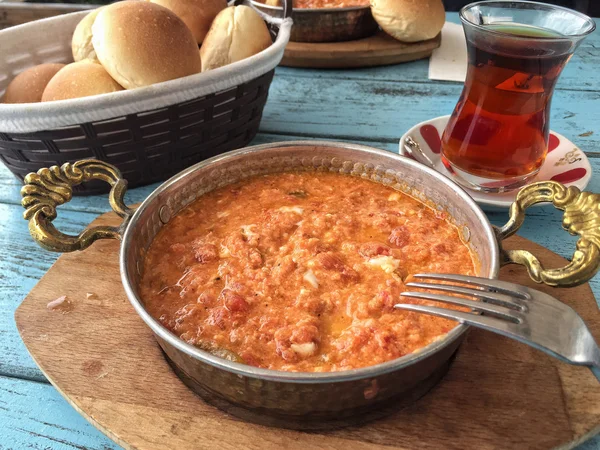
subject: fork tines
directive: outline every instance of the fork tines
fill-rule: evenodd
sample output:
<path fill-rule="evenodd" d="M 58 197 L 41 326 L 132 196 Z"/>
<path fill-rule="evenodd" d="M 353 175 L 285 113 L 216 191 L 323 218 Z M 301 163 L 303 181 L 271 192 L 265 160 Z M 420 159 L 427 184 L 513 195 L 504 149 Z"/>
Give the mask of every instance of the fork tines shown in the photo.
<path fill-rule="evenodd" d="M 522 313 L 528 309 L 524 300 L 531 298 L 526 290 L 518 290 L 519 287 L 513 284 L 489 279 L 458 275 L 436 274 L 417 274 L 413 278 L 430 280 L 434 282 L 410 282 L 405 285 L 408 287 L 443 292 L 457 295 L 449 295 L 418 291 L 411 291 L 402 293 L 402 297 L 416 298 L 455 305 L 469 308 L 474 312 L 467 312 L 433 306 L 413 304 L 397 304 L 394 308 L 430 314 L 467 323 L 478 323 L 484 325 L 497 327 L 498 319 L 515 323 L 521 323 Z M 461 284 L 440 284 L 440 282 L 448 282 Z"/>
<path fill-rule="evenodd" d="M 416 280 L 405 285 L 420 290 L 401 293 L 405 299 L 413 298 L 442 303 L 442 307 L 424 302 L 415 304 L 396 304 L 394 308 L 437 316 L 467 324 L 499 334 L 524 343 L 571 364 L 588 366 L 600 382 L 600 351 L 592 334 L 581 317 L 569 306 L 544 292 L 510 283 L 490 279 L 457 275 L 435 274 L 420 274 L 415 276 Z M 454 309 L 448 305 L 458 305 L 460 310 Z M 464 311 L 464 306 L 471 311 Z"/>

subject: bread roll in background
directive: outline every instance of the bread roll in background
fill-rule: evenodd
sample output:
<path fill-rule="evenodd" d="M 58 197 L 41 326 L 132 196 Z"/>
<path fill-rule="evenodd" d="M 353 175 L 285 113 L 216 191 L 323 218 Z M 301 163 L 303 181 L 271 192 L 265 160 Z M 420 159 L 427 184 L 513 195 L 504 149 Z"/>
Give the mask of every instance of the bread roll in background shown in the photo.
<path fill-rule="evenodd" d="M 197 42 L 189 29 L 179 17 L 169 10 L 157 4 L 132 0 L 118 2 L 104 7 L 98 14 L 92 28 L 92 40 L 98 59 L 111 76 L 121 85 L 127 89 L 132 89 L 191 75 L 200 72 L 201 68 Z"/>
<path fill-rule="evenodd" d="M 258 13 L 249 7 L 241 5 L 228 7 L 217 15 L 204 41 L 200 51 L 203 72 L 227 65 L 251 56 L 269 47 L 272 43 L 269 31 L 265 23 Z"/>
<path fill-rule="evenodd" d="M 92 26 L 99 12 L 103 8 L 99 8 L 92 11 L 81 20 L 75 29 L 72 39 L 72 53 L 75 62 L 87 59 L 92 60 L 97 60 L 96 54 L 92 42 Z"/>
<path fill-rule="evenodd" d="M 445 11 L 442 0 L 370 0 L 372 14 L 376 21 L 385 32 L 398 40 L 406 42 L 416 42 L 431 39 L 438 35 L 442 28 L 445 22 Z"/>
<path fill-rule="evenodd" d="M 49 63 L 43 64 L 29 68 L 19 74 L 11 81 L 6 90 L 3 101 L 6 103 L 36 103 L 41 101 L 44 90 L 49 82 L 65 65 Z"/>
<path fill-rule="evenodd" d="M 227 0 L 150 0 L 150 2 L 160 5 L 174 12 L 188 27 L 192 32 L 198 44 L 202 43 L 214 19 L 218 13 L 227 7 Z"/>
<path fill-rule="evenodd" d="M 69 64 L 61 69 L 50 81 L 43 92 L 42 98 L 42 102 L 71 99 L 121 91 L 123 89 L 108 73 L 100 64 L 85 60 Z"/>

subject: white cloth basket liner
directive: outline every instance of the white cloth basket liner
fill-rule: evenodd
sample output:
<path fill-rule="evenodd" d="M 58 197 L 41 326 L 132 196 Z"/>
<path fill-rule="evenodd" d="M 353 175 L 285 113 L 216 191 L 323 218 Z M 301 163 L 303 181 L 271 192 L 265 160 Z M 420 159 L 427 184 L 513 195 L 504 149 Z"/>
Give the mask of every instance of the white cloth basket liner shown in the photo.
<path fill-rule="evenodd" d="M 267 18 L 267 21 L 280 27 L 276 40 L 269 48 L 247 59 L 210 71 L 141 88 L 96 96 L 61 101 L 29 104 L 0 104 L 0 133 L 28 133 L 54 129 L 84 123 L 95 122 L 166 107 L 229 89 L 258 77 L 274 69 L 282 59 L 285 47 L 289 40 L 292 23 L 291 19 Z M 90 11 L 82 11 L 32 22 L 0 31 L 0 95 L 4 94 L 6 88 L 15 75 L 27 68 L 44 63 L 72 63 L 71 42 L 72 34 L 77 24 Z"/>

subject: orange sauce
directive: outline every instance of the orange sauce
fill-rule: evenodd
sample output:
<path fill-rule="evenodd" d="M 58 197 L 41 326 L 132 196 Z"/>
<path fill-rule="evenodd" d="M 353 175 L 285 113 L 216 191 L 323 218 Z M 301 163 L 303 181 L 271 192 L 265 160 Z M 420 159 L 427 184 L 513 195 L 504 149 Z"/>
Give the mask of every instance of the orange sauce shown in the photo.
<path fill-rule="evenodd" d="M 474 274 L 474 264 L 469 248 L 462 242 L 457 229 L 441 214 L 409 196 L 365 179 L 331 173 L 307 172 L 275 174 L 252 178 L 208 193 L 177 215 L 158 233 L 148 252 L 141 287 L 141 295 L 150 313 L 183 340 L 205 349 L 224 349 L 237 355 L 248 364 L 271 369 L 308 372 L 345 370 L 382 363 L 413 352 L 432 342 L 455 326 L 455 322 L 392 308 L 401 298 L 407 277 L 418 272 Z"/>

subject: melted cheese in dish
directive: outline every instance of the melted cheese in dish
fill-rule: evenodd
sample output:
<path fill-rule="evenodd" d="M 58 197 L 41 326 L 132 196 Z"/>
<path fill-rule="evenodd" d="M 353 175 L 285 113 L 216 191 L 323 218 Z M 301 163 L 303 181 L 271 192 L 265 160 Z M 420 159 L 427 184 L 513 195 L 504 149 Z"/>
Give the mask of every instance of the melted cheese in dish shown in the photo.
<path fill-rule="evenodd" d="M 188 343 L 205 349 L 226 350 L 239 356 L 246 364 L 285 371 L 339 371 L 377 364 L 409 354 L 438 339 L 456 325 L 453 321 L 393 309 L 411 274 L 422 272 L 453 273 L 471 275 L 475 273 L 472 255 L 460 238 L 458 231 L 444 216 L 409 196 L 364 179 L 331 173 L 285 173 L 257 177 L 211 192 L 187 207 L 160 231 L 148 251 L 141 287 L 141 295 L 149 312 L 165 326 Z M 412 303 L 427 303 L 416 300 L 401 299 Z"/>

